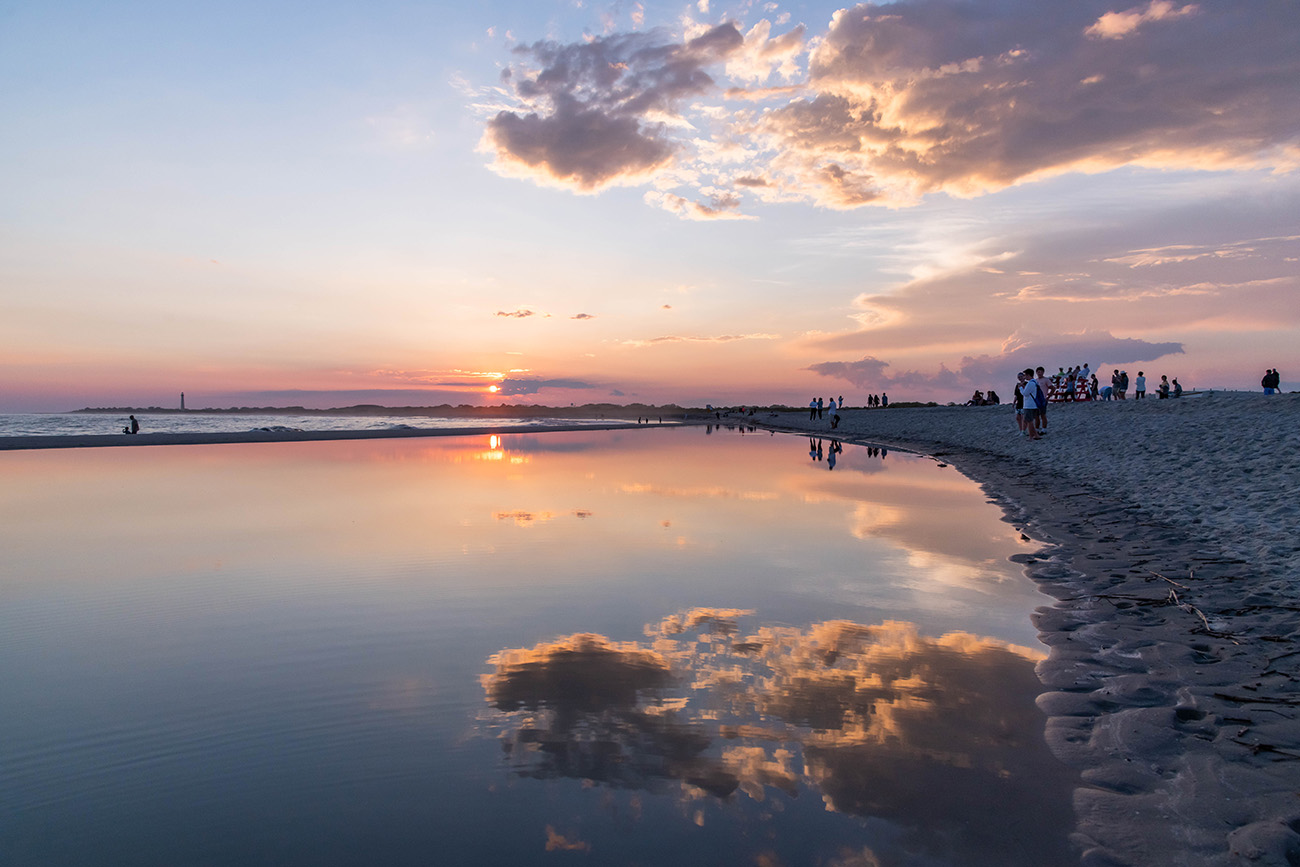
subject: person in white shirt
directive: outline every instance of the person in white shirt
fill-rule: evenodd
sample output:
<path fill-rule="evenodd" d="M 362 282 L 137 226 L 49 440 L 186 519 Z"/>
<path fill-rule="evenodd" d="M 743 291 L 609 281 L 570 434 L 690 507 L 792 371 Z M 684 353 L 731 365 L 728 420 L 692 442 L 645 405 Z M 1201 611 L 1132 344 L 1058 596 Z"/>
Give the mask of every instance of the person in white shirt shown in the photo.
<path fill-rule="evenodd" d="M 1017 376 L 1019 381 L 1017 389 L 1022 399 L 1022 407 L 1021 415 L 1022 433 L 1032 439 L 1038 439 L 1040 435 L 1038 428 L 1038 414 L 1045 401 L 1045 396 L 1034 377 L 1033 369 L 1027 369 Z"/>

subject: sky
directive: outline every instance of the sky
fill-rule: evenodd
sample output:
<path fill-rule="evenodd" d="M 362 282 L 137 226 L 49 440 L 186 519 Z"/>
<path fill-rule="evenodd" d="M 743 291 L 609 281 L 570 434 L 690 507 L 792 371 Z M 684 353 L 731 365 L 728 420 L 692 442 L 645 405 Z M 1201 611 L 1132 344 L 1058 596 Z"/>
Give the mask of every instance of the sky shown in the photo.
<path fill-rule="evenodd" d="M 816 395 L 962 402 L 976 389 L 1010 393 L 1015 370 L 1038 365 L 1175 376 L 1187 388 L 1257 389 L 1265 369 L 1280 369 L 1284 389 L 1300 388 L 1300 2 L 925 0 L 859 4 L 500 0 L 452 4 L 395 0 L 197 3 L 0 2 L 0 413 L 106 406 L 203 406 L 662 403 L 689 405 L 805 404 Z"/>

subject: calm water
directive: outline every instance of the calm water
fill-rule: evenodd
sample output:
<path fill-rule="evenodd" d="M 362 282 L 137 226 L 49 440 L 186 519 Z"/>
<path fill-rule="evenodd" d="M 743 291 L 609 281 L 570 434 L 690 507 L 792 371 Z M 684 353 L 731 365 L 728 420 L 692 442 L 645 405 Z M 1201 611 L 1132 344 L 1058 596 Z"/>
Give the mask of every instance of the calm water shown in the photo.
<path fill-rule="evenodd" d="M 1027 613 L 1044 600 L 1005 558 L 1023 545 L 970 481 L 929 461 L 847 445 L 840 453 L 807 439 L 687 428 L 412 440 L 0 453 L 3 569 L 0 591 L 0 862 L 9 865 L 449 864 L 1046 865 L 1069 863 L 1070 778 L 1044 748 L 1033 665 L 1041 656 Z"/>
<path fill-rule="evenodd" d="M 601 419 L 522 418 L 449 418 L 405 415 L 367 416 L 294 415 L 174 413 L 152 414 L 141 412 L 136 414 L 144 433 L 239 433 L 258 429 L 286 427 L 304 430 L 382 430 L 398 428 L 479 428 L 490 425 L 535 427 L 542 428 L 565 425 L 601 424 Z M 30 413 L 0 414 L 0 437 L 11 436 L 102 434 L 119 434 L 129 422 L 127 414 L 93 413 Z"/>

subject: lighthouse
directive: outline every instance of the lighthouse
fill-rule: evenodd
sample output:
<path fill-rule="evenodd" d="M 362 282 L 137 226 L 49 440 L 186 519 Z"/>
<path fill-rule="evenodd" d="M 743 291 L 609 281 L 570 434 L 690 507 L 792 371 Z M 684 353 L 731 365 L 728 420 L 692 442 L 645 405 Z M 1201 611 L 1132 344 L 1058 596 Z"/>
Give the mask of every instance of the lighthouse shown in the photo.
<path fill-rule="evenodd" d="M 185 411 L 185 399 L 184 392 L 181 392 L 180 399 L 180 407 L 181 411 Z"/>

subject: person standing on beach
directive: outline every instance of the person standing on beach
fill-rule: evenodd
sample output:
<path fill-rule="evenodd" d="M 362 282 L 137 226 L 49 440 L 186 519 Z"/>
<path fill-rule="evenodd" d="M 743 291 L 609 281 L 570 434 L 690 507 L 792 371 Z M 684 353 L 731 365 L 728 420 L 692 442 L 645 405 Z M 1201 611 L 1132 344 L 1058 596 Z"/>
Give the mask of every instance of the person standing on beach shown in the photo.
<path fill-rule="evenodd" d="M 1046 412 L 1047 408 L 1050 380 L 1045 375 L 1045 371 L 1043 367 L 1037 367 L 1036 372 L 1035 381 L 1039 386 L 1041 398 L 1037 414 L 1037 426 L 1040 431 L 1045 431 L 1047 424 Z"/>
<path fill-rule="evenodd" d="M 816 420 L 817 416 L 816 404 L 816 400 L 814 399 L 809 402 L 810 412 L 810 420 Z"/>
<path fill-rule="evenodd" d="M 135 416 L 132 413 L 129 417 L 129 427 L 124 427 L 123 432 L 132 435 L 138 434 L 140 427 L 139 423 Z"/>
<path fill-rule="evenodd" d="M 1045 401 L 1041 390 L 1034 378 L 1032 369 L 1026 369 L 1019 377 L 1018 391 L 1021 396 L 1023 427 L 1022 433 L 1032 439 L 1038 439 L 1040 435 L 1038 428 L 1038 410 Z"/>
<path fill-rule="evenodd" d="M 1024 383 L 1024 374 L 1021 372 L 1017 374 L 1017 384 L 1013 388 L 1013 402 L 1019 434 L 1022 436 L 1026 435 L 1025 427 L 1024 404 L 1023 394 L 1021 390 Z"/>
<path fill-rule="evenodd" d="M 1135 383 L 1135 400 L 1139 400 L 1144 399 L 1146 395 L 1145 388 L 1145 377 L 1143 371 L 1139 371 Z"/>
<path fill-rule="evenodd" d="M 888 408 L 888 398 L 887 393 L 882 392 L 881 397 L 881 408 Z"/>

